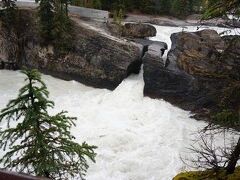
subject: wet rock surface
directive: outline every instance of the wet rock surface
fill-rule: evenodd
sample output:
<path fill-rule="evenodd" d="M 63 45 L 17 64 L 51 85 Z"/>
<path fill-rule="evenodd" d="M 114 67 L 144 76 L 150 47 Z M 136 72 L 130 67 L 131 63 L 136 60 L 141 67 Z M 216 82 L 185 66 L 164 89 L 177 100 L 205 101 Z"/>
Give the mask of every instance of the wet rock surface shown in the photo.
<path fill-rule="evenodd" d="M 172 34 L 171 38 L 172 42 L 172 46 L 165 63 L 162 57 L 167 47 L 167 43 L 154 41 L 142 38 L 128 38 L 124 40 L 112 35 L 107 29 L 107 22 L 105 25 L 106 29 L 98 29 L 93 27 L 74 18 L 74 24 L 72 33 L 74 45 L 67 54 L 60 56 L 54 55 L 54 49 L 51 45 L 47 46 L 43 44 L 37 28 L 36 16 L 35 11 L 20 11 L 22 19 L 19 21 L 17 34 L 12 31 L 7 34 L 1 26 L 0 41 L 0 69 L 20 69 L 23 65 L 31 68 L 35 68 L 45 73 L 67 80 L 75 80 L 95 87 L 113 89 L 117 87 L 126 77 L 132 73 L 138 73 L 143 62 L 144 77 L 145 85 L 144 90 L 144 94 L 153 98 L 162 98 L 180 107 L 197 113 L 196 117 L 202 119 L 219 110 L 218 106 L 222 92 L 225 87 L 230 87 L 235 83 L 240 81 L 240 43 L 239 36 L 228 36 L 220 37 L 214 30 L 207 30 L 191 33 L 183 32 Z M 150 34 L 155 32 L 151 30 Z"/>
<path fill-rule="evenodd" d="M 126 23 L 123 27 L 122 36 L 126 37 L 135 38 L 139 38 L 152 37 L 156 36 L 156 34 L 157 32 L 155 27 L 151 25 L 139 23 L 138 24 L 132 23 Z"/>
<path fill-rule="evenodd" d="M 154 41 L 146 39 L 141 39 L 137 38 L 139 39 L 131 39 L 131 41 L 139 44 L 143 46 L 142 54 L 142 58 L 145 54 L 145 53 L 152 54 L 154 56 L 162 57 L 163 53 L 164 55 L 165 50 L 169 49 L 168 48 L 168 45 L 164 42 L 158 41 Z"/>
<path fill-rule="evenodd" d="M 106 23 L 106 28 L 112 35 L 121 37 L 126 38 L 134 39 L 135 38 L 142 39 L 156 36 L 156 34 L 157 32 L 155 27 L 151 25 L 142 23 L 126 23 L 123 25 L 119 25 L 114 22 L 109 21 L 109 22 Z"/>
<path fill-rule="evenodd" d="M 143 61 L 144 65 L 144 77 L 145 83 L 144 94 L 154 98 L 162 98 L 187 110 L 190 110 L 198 114 L 196 117 L 201 119 L 206 117 L 208 115 L 218 111 L 222 91 L 224 88 L 232 86 L 235 82 L 240 80 L 239 71 L 240 73 L 239 59 L 239 38 L 232 44 L 233 41 L 228 39 L 235 37 L 225 37 L 221 38 L 214 30 L 204 30 L 199 32 L 189 33 L 184 32 L 172 34 L 171 38 L 172 42 L 171 50 L 169 51 L 167 60 L 165 65 L 164 65 L 158 61 L 150 59 Z"/>
<path fill-rule="evenodd" d="M 217 18 L 209 20 L 201 21 L 201 15 L 199 14 L 194 14 L 187 17 L 183 20 L 184 19 L 179 19 L 175 17 L 169 16 L 155 16 L 151 15 L 133 14 L 127 14 L 127 19 L 126 17 L 125 22 L 142 23 L 148 23 L 157 25 L 162 26 L 169 26 L 173 27 L 186 26 L 197 26 L 201 25 L 212 26 L 224 27 L 229 28 L 239 28 L 240 26 L 240 21 L 237 19 L 227 19 Z"/>
<path fill-rule="evenodd" d="M 6 57 L 5 63 L 1 59 L 0 67 L 7 63 L 14 62 L 14 65 L 19 68 L 26 66 L 31 68 L 35 68 L 45 73 L 59 77 L 68 80 L 76 80 L 88 85 L 96 87 L 112 89 L 116 88 L 129 74 L 139 72 L 141 64 L 141 50 L 136 46 L 131 43 L 125 42 L 119 39 L 111 37 L 94 30 L 88 29 L 78 24 L 74 24 L 72 35 L 74 37 L 73 41 L 74 47 L 66 54 L 62 56 L 56 56 L 53 51 L 53 47 L 49 46 L 45 46 L 41 44 L 41 40 L 37 28 L 36 15 L 34 11 L 22 11 L 21 17 L 24 19 L 20 22 L 19 26 L 26 27 L 19 35 L 18 33 L 17 41 L 14 45 L 16 53 L 11 57 L 11 52 L 3 43 L 4 52 L 1 52 L 1 57 Z M 1 36 L 1 41 L 9 41 L 6 37 Z"/>

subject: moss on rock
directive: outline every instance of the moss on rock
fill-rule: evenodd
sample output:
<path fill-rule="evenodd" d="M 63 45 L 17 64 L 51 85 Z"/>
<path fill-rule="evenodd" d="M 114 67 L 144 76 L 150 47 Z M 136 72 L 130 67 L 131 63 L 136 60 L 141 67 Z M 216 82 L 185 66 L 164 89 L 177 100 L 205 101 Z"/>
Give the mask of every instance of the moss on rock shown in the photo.
<path fill-rule="evenodd" d="M 213 171 L 214 170 L 198 171 L 193 171 L 181 173 L 174 177 L 173 180 L 240 180 L 240 166 L 238 167 L 237 167 L 234 173 L 226 176 L 225 174 L 225 170 L 221 170 L 218 174 Z"/>

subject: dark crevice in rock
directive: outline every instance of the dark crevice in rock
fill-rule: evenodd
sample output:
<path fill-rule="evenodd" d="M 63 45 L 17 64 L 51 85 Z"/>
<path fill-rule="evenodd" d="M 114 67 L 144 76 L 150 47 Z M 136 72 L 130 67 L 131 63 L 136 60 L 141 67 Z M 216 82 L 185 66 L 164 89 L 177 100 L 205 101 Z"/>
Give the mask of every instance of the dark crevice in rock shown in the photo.
<path fill-rule="evenodd" d="M 149 45 L 143 45 L 143 50 L 141 56 L 141 58 L 143 58 L 145 54 L 148 50 Z"/>
<path fill-rule="evenodd" d="M 127 72 L 127 76 L 131 75 L 132 74 L 139 74 L 139 73 L 141 69 L 142 61 L 141 57 L 140 59 L 133 62 L 128 66 Z"/>
<path fill-rule="evenodd" d="M 225 37 L 221 38 L 216 31 L 210 30 L 205 30 L 194 33 L 183 32 L 172 34 L 171 38 L 172 42 L 171 50 L 169 51 L 167 60 L 165 66 L 161 63 L 150 56 L 143 56 L 146 58 L 143 60 L 144 68 L 144 78 L 145 84 L 144 91 L 144 95 L 154 98 L 161 98 L 186 110 L 189 110 L 196 113 L 195 118 L 202 119 L 209 119 L 211 115 L 220 111 L 221 109 L 220 104 L 224 88 L 231 87 L 236 83 L 239 83 L 240 75 L 240 40 L 239 36 L 235 44 L 230 43 L 233 37 Z"/>

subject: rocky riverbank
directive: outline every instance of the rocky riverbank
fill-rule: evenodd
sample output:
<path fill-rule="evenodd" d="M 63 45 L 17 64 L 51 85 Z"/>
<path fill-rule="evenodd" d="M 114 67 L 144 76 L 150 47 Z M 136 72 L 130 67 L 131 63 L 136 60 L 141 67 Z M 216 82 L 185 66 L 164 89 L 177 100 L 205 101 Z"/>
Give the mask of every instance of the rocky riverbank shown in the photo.
<path fill-rule="evenodd" d="M 73 23 L 71 34 L 73 38 L 72 41 L 73 46 L 69 52 L 64 55 L 58 56 L 55 54 L 52 46 L 43 44 L 38 30 L 36 12 L 33 10 L 21 10 L 19 16 L 18 22 L 14 25 L 15 30 L 7 31 L 0 25 L 0 69 L 19 69 L 24 66 L 31 68 L 35 68 L 45 73 L 67 80 L 76 80 L 85 84 L 101 88 L 114 89 L 128 76 L 133 73 L 139 73 L 141 65 L 143 64 L 145 86 L 144 91 L 144 95 L 154 98 L 162 98 L 182 108 L 196 113 L 196 118 L 201 119 L 207 119 L 213 114 L 221 110 L 220 104 L 222 99 L 222 92 L 228 87 L 232 87 L 239 83 L 240 79 L 240 40 L 234 36 L 228 36 L 222 37 L 212 30 L 207 30 L 191 33 L 183 32 L 172 34 L 171 39 L 173 43 L 166 62 L 161 59 L 167 47 L 167 43 L 147 40 L 145 37 L 156 36 L 156 30 L 153 26 L 144 24 L 125 24 L 120 35 L 124 35 L 124 38 L 115 33 L 117 26 L 108 22 L 98 22 L 87 19 L 83 19 L 77 16 L 71 16 Z"/>
<path fill-rule="evenodd" d="M 210 30 L 197 31 L 199 32 L 189 33 L 185 32 L 175 33 L 171 35 L 172 45 L 171 50 L 169 51 L 166 63 L 147 58 L 147 59 L 143 61 L 144 67 L 144 79 L 145 83 L 144 94 L 154 98 L 162 98 L 180 107 L 193 112 L 196 113 L 196 118 L 201 119 L 207 119 L 212 115 L 218 112 L 223 108 L 221 104 L 223 99 L 225 89 L 230 88 L 239 83 L 240 79 L 240 54 L 239 50 L 240 44 L 240 40 L 238 36 L 230 36 L 220 37 L 216 31 Z M 235 41 L 229 40 L 235 38 Z M 236 103 L 236 111 L 238 107 Z M 229 102 L 232 100 L 229 97 Z"/>
<path fill-rule="evenodd" d="M 155 16 L 151 15 L 135 14 L 127 14 L 127 16 L 124 20 L 125 22 L 142 23 L 148 23 L 161 26 L 168 26 L 177 27 L 182 26 L 180 27 L 187 26 L 199 26 L 203 25 L 210 26 L 224 27 L 231 28 L 240 27 L 240 20 L 228 19 L 217 18 L 209 20 L 201 21 L 201 15 L 197 14 L 194 14 L 189 16 L 184 19 L 179 19 L 174 17 L 168 16 Z"/>
<path fill-rule="evenodd" d="M 56 56 L 51 45 L 47 46 L 43 45 L 37 26 L 37 21 L 36 12 L 33 10 L 21 10 L 19 13 L 20 20 L 13 31 L 7 31 L 1 27 L 1 31 L 0 42 L 1 46 L 0 59 L 0 64 L 1 68 L 10 69 L 18 69 L 24 66 L 31 68 L 35 68 L 45 73 L 69 80 L 76 80 L 91 86 L 103 88 L 114 89 L 120 84 L 122 80 L 132 73 L 138 73 L 141 65 L 141 47 L 133 43 L 125 41 L 116 37 L 111 36 L 104 31 L 100 32 L 88 25 L 84 24 L 81 20 L 77 21 L 75 16 L 73 19 L 72 36 L 73 37 L 72 42 L 73 46 L 69 52 L 62 56 Z"/>

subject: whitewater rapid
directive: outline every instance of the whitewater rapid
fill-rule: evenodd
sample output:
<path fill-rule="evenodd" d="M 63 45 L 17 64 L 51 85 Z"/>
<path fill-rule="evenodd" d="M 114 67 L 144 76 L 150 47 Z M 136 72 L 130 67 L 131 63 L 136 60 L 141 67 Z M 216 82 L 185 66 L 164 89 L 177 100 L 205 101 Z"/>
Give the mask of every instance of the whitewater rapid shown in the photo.
<path fill-rule="evenodd" d="M 43 75 L 43 79 L 46 83 L 50 92 L 50 99 L 54 101 L 56 105 L 54 110 L 50 113 L 56 113 L 64 109 L 69 111 L 69 115 L 78 117 L 77 126 L 72 129 L 72 133 L 76 136 L 78 142 L 86 141 L 90 144 L 98 145 L 97 153 L 96 164 L 91 164 L 87 177 L 88 180 L 123 180 L 170 179 L 180 171 L 183 165 L 179 157 L 180 154 L 190 142 L 190 137 L 192 132 L 203 126 L 203 123 L 189 118 L 189 113 L 178 108 L 162 100 L 154 100 L 143 96 L 143 84 L 142 74 L 139 75 L 131 76 L 122 82 L 118 88 L 112 91 L 87 87 L 74 81 L 65 81 L 54 78 L 50 76 Z M 18 72 L 3 70 L 0 73 L 0 92 L 1 96 L 0 109 L 2 109 L 10 99 L 17 96 L 17 91 L 23 84 L 24 76 Z"/>
<path fill-rule="evenodd" d="M 96 163 L 91 163 L 86 178 L 88 180 L 170 180 L 178 173 L 187 168 L 180 159 L 180 155 L 185 152 L 186 148 L 192 143 L 193 133 L 205 126 L 204 122 L 194 120 L 190 117 L 190 113 L 174 106 L 162 100 L 151 99 L 143 96 L 143 90 L 144 84 L 142 72 L 138 75 L 132 75 L 126 79 L 113 91 L 88 87 L 80 83 L 73 81 L 66 81 L 43 75 L 43 80 L 45 81 L 50 92 L 50 99 L 55 102 L 55 109 L 49 112 L 54 114 L 62 110 L 67 110 L 70 116 L 76 116 L 78 119 L 75 126 L 71 131 L 79 143 L 85 141 L 91 145 L 98 145 Z M 18 89 L 23 86 L 25 77 L 17 71 L 0 70 L 0 109 L 4 108 L 9 100 L 16 97 L 18 93 Z M 170 33 L 181 31 L 182 28 L 157 26 L 158 33 L 154 40 L 164 40 L 171 48 Z M 196 27 L 189 27 L 187 31 L 196 31 Z M 5 122 L 1 122 L 0 127 L 4 126 Z M 217 31 L 223 31 L 219 27 Z M 0 150 L 0 154 L 4 153 Z"/>

